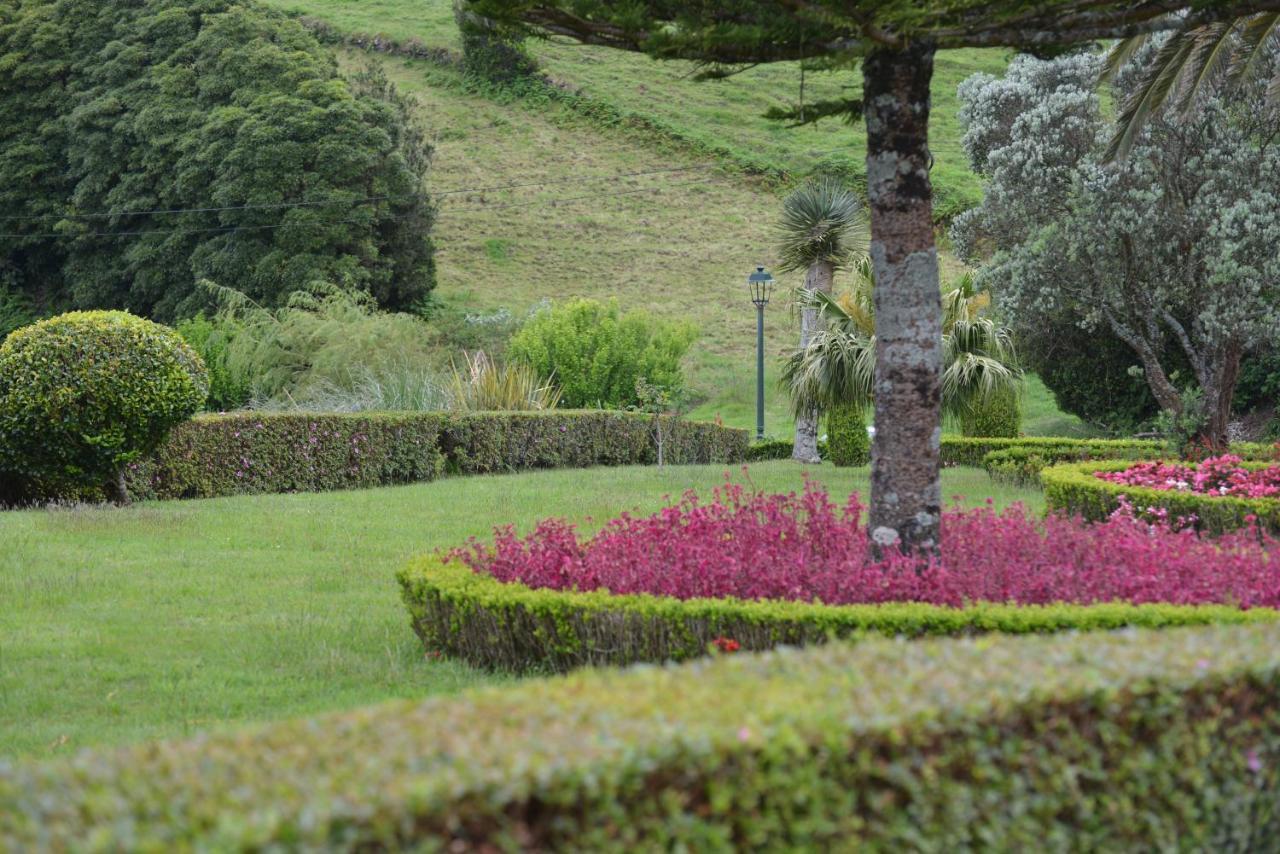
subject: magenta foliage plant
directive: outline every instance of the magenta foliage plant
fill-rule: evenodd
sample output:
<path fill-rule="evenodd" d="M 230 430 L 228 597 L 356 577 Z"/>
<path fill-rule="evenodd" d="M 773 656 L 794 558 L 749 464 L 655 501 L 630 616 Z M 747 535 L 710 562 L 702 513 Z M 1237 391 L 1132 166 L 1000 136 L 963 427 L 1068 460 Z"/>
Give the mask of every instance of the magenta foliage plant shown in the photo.
<path fill-rule="evenodd" d="M 1187 491 L 1207 495 L 1222 495 L 1249 498 L 1280 498 L 1280 464 L 1258 469 L 1243 468 L 1241 458 L 1230 454 L 1207 459 L 1193 466 L 1160 462 L 1141 462 L 1119 472 L 1096 472 L 1097 478 L 1118 484 L 1161 490 Z"/>
<path fill-rule="evenodd" d="M 541 521 L 530 535 L 520 538 L 510 526 L 496 529 L 492 545 L 475 540 L 449 554 L 497 580 L 560 590 L 608 590 L 618 594 L 645 593 L 680 598 L 782 599 L 840 604 L 912 601 L 954 606 L 975 602 L 1040 604 L 1113 602 L 1194 604 L 1223 603 L 1245 607 L 1280 607 L 1280 550 L 1275 539 L 1258 529 L 1230 533 L 1216 539 L 1200 538 L 1195 532 L 1138 519 L 1127 505 L 1100 525 L 1061 516 L 1034 519 L 1020 504 L 999 513 L 990 505 L 944 513 L 945 553 L 922 568 L 915 559 L 895 555 L 873 561 L 863 523 L 864 507 L 856 493 L 838 507 L 821 487 L 809 481 L 801 493 L 765 494 L 728 481 L 705 503 L 693 491 L 651 516 L 621 515 L 587 538 L 579 537 L 575 526 L 557 518 Z"/>

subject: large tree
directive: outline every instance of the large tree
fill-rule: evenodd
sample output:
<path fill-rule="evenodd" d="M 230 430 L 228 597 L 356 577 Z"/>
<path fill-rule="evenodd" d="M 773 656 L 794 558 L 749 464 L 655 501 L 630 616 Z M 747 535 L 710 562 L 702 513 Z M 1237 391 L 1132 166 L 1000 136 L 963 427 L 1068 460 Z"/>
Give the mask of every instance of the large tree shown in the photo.
<path fill-rule="evenodd" d="M 333 55 L 297 22 L 253 4 L 218 0 L 0 0 L 0 277 L 0 291 L 19 294 L 42 314 L 62 308 L 126 308 L 167 321 L 206 306 L 207 295 L 195 283 L 205 277 L 274 305 L 321 279 L 370 293 L 385 307 L 403 309 L 422 301 L 434 283 L 430 231 L 434 212 L 423 185 L 430 149 L 409 118 L 408 103 L 375 73 L 344 80 Z"/>
<path fill-rule="evenodd" d="M 961 47 L 1006 46 L 1048 51 L 1075 43 L 1197 25 L 1239 14 L 1280 9 L 1280 0 L 1061 0 L 1052 3 L 1021 0 L 952 0 L 925 4 L 914 0 L 637 0 L 621 4 L 609 0 L 472 0 L 478 14 L 527 26 L 534 31 L 648 54 L 661 59 L 688 59 L 704 64 L 711 76 L 752 64 L 797 60 L 830 66 L 862 66 L 862 97 L 810 107 L 810 114 L 862 115 L 867 127 L 867 171 L 878 328 L 870 533 L 879 546 L 931 551 L 940 545 L 941 317 L 928 153 L 929 87 L 936 50 Z M 1169 15 L 1185 6 L 1185 15 Z"/>
<path fill-rule="evenodd" d="M 975 170 L 989 178 L 984 204 L 958 218 L 953 231 L 958 251 L 969 257 L 996 250 L 980 273 L 1023 328 L 1042 329 L 1047 319 L 1067 317 L 1082 328 L 1116 336 L 1130 348 L 1157 402 L 1187 432 L 1215 449 L 1225 446 L 1234 390 L 1243 356 L 1269 344 L 1280 324 L 1280 209 L 1279 117 L 1264 108 L 1265 88 L 1261 81 L 1206 100 L 1192 119 L 1178 120 L 1161 112 L 1134 138 L 1129 158 L 1107 165 L 1102 162 L 1110 131 L 1094 88 L 1101 59 L 1089 53 L 1046 62 L 1021 56 L 1001 79 L 979 74 L 961 86 L 965 140 Z M 1117 99 L 1123 101 L 1157 51 L 1153 43 L 1117 76 Z M 1259 61 L 1269 68 L 1280 62 L 1275 50 Z"/>

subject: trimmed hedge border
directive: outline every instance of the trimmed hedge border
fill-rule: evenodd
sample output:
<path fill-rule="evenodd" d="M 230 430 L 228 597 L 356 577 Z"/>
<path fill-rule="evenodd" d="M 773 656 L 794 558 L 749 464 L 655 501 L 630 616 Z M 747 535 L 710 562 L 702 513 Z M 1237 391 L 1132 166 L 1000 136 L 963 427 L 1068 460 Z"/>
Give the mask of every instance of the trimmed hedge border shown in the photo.
<path fill-rule="evenodd" d="M 432 480 L 444 474 L 479 474 L 546 468 L 646 464 L 656 461 L 650 416 L 622 411 L 554 411 L 549 412 L 320 414 L 298 413 L 242 413 L 199 417 L 176 427 L 156 453 L 132 466 L 128 476 L 131 496 L 141 499 L 201 498 L 245 494 L 362 488 Z M 711 423 L 680 421 L 669 440 L 667 459 L 674 463 L 738 463 L 746 458 L 749 433 Z"/>
<path fill-rule="evenodd" d="M 982 458 L 982 466 L 994 480 L 1021 486 L 1040 486 L 1040 471 L 1047 467 L 1067 463 L 1101 460 L 1131 460 L 1158 459 L 1168 456 L 1166 447 L 1157 443 L 1138 440 L 1091 441 L 1081 446 L 1025 445 L 991 451 Z M 1274 459 L 1277 452 L 1275 446 L 1258 443 L 1236 443 L 1227 451 L 1248 460 L 1260 461 Z"/>
<path fill-rule="evenodd" d="M 1017 449 L 1036 452 L 1048 459 L 1067 461 L 1077 454 L 1089 454 L 1096 458 L 1114 458 L 1131 454 L 1133 459 L 1146 459 L 1168 457 L 1168 445 L 1162 441 L 1130 439 L 1078 439 L 1049 437 L 977 438 L 954 436 L 945 436 L 941 439 L 943 464 L 981 467 L 988 453 Z M 1269 459 L 1275 451 L 1273 446 L 1261 443 L 1236 443 L 1228 450 L 1246 459 Z"/>
<path fill-rule="evenodd" d="M 747 650 L 763 650 L 782 645 L 801 645 L 874 635 L 910 637 L 991 633 L 1016 634 L 1276 621 L 1280 611 L 1216 605 L 1190 606 L 1124 604 L 1025 606 L 985 603 L 958 609 L 920 603 L 834 606 L 804 602 L 703 599 L 684 600 L 648 595 L 615 595 L 605 591 L 559 591 L 499 582 L 462 564 L 428 556 L 412 562 L 397 574 L 414 629 L 429 653 L 439 652 L 485 669 L 513 672 L 570 670 L 578 667 L 687 660 L 705 654 L 717 638 L 731 639 Z"/>
<path fill-rule="evenodd" d="M 71 759 L 0 764 L 0 850 L 422 850 L 815 850 L 1274 851 L 1280 822 L 1280 625 L 1168 631 L 867 643 L 724 657 L 676 666 L 592 671 L 420 702 L 398 702 L 341 714 L 191 739 L 84 752 Z"/>
<path fill-rule="evenodd" d="M 1211 496 L 1173 490 L 1161 490 L 1118 484 L 1099 479 L 1093 475 L 1101 471 L 1122 471 L 1133 465 L 1133 461 L 1111 461 L 1059 465 L 1045 468 L 1040 474 L 1045 493 L 1047 509 L 1080 516 L 1089 521 L 1102 521 L 1118 508 L 1120 496 L 1125 496 L 1137 511 L 1144 513 L 1163 508 L 1171 518 L 1197 516 L 1196 529 L 1212 534 L 1218 534 L 1248 526 L 1248 517 L 1254 517 L 1263 528 L 1280 535 L 1280 499 Z M 1263 468 L 1267 463 L 1242 463 L 1245 468 Z"/>

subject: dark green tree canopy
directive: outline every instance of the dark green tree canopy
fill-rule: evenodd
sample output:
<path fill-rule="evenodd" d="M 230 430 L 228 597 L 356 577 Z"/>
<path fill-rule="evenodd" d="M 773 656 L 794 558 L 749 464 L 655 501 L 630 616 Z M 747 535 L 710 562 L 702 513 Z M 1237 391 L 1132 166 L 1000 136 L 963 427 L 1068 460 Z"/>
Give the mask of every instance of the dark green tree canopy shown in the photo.
<path fill-rule="evenodd" d="M 860 55 L 877 46 L 899 50 L 914 40 L 926 40 L 941 48 L 984 46 L 1049 47 L 1200 24 L 1250 12 L 1280 9 L 1280 0 L 984 0 L 666 0 L 634 0 L 620 4 L 611 0 L 473 0 L 472 8 L 481 15 L 508 22 L 521 21 L 541 32 L 569 36 L 581 41 L 639 51 L 666 58 L 682 58 L 711 63 L 736 64 Z"/>
<path fill-rule="evenodd" d="M 407 106 L 384 81 L 367 75 L 348 82 L 340 77 L 334 58 L 301 26 L 280 15 L 234 0 L 0 0 L 0 222 L 0 277 L 44 311 L 65 307 L 122 307 L 165 320 L 191 313 L 207 299 L 194 283 L 205 277 L 272 304 L 320 279 L 371 292 L 387 308 L 403 308 L 419 300 L 432 287 L 431 206 L 422 186 L 430 152 L 408 119 Z"/>

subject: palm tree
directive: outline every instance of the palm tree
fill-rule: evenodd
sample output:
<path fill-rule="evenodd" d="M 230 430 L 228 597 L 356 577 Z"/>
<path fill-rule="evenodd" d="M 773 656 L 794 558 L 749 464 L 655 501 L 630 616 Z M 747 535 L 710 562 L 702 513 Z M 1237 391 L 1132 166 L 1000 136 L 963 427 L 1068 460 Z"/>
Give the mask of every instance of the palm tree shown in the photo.
<path fill-rule="evenodd" d="M 835 272 L 846 265 L 868 265 L 869 230 L 864 206 L 855 194 L 834 178 L 826 177 L 807 181 L 786 197 L 778 229 L 780 268 L 783 272 L 805 270 L 805 280 L 802 292 L 800 350 L 807 348 L 818 327 L 818 306 L 809 299 L 813 294 L 831 294 Z M 818 409 L 811 407 L 796 411 L 793 459 L 804 462 L 818 462 L 817 433 Z"/>
<path fill-rule="evenodd" d="M 1267 12 L 1243 16 L 1177 31 L 1161 45 L 1152 64 L 1144 73 L 1137 88 L 1123 103 L 1115 132 L 1107 153 L 1108 159 L 1127 155 L 1143 126 L 1154 116 L 1171 107 L 1181 116 L 1188 116 L 1200 102 L 1216 92 L 1258 82 L 1267 75 L 1266 103 L 1273 108 L 1280 103 L 1280 76 L 1266 59 L 1280 29 L 1280 13 Z M 1118 71 L 1156 36 L 1148 32 L 1118 42 L 1109 53 L 1100 80 L 1104 83 L 1113 81 Z"/>
<path fill-rule="evenodd" d="M 875 325 L 872 278 L 869 273 L 858 277 L 851 291 L 836 297 L 818 291 L 806 297 L 823 322 L 823 327 L 814 333 L 807 347 L 796 351 L 785 361 L 780 382 L 789 393 L 794 414 L 850 406 L 865 408 L 872 404 L 875 361 Z M 991 294 L 976 291 L 968 274 L 943 295 L 943 352 L 942 405 L 944 413 L 961 417 L 995 396 L 1020 393 L 1024 378 L 1009 331 L 986 314 Z"/>

